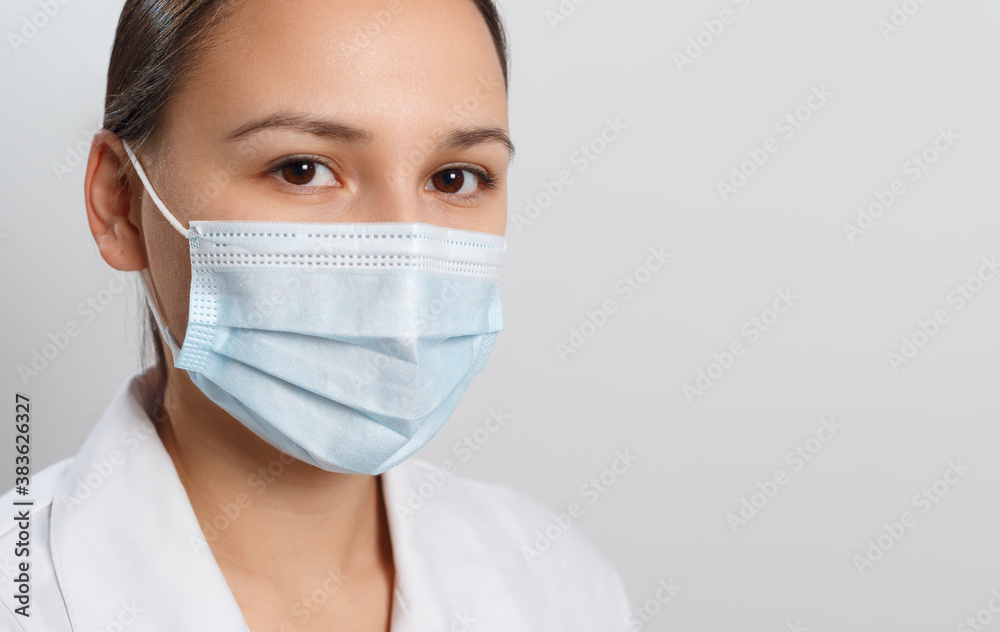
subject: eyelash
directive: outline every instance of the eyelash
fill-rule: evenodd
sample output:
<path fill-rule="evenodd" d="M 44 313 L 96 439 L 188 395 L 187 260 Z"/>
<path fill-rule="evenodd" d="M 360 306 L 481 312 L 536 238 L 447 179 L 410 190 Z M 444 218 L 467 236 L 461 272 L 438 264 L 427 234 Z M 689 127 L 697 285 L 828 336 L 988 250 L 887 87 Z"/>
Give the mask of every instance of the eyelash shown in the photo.
<path fill-rule="evenodd" d="M 497 189 L 499 178 L 488 171 L 478 166 L 466 163 L 460 163 L 461 164 L 448 165 L 438 171 L 445 171 L 455 169 L 459 169 L 468 171 L 476 175 L 482 185 L 487 188 L 492 189 Z M 304 155 L 289 156 L 268 169 L 268 174 L 273 176 L 279 174 L 286 167 L 303 162 L 312 162 L 324 166 L 336 175 L 336 171 L 332 165 L 316 156 Z"/>
<path fill-rule="evenodd" d="M 283 159 L 278 163 L 268 169 L 268 175 L 277 175 L 285 168 L 292 165 L 304 162 L 316 163 L 327 168 L 336 176 L 336 171 L 332 165 L 326 161 L 316 156 L 306 155 L 295 155 Z"/>
<path fill-rule="evenodd" d="M 436 172 L 452 170 L 458 169 L 468 171 L 476 175 L 482 185 L 490 189 L 496 189 L 499 179 L 491 173 L 478 166 L 466 163 L 459 163 L 461 164 L 448 165 Z"/>

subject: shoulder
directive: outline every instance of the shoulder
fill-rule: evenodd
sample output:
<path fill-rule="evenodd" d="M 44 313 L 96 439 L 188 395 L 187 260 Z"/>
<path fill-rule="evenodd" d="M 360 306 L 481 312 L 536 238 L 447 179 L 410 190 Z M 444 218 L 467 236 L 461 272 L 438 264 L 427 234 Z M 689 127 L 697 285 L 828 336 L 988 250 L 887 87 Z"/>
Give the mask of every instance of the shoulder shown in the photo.
<path fill-rule="evenodd" d="M 0 507 L 4 507 L 0 525 L 0 632 L 43 629 L 49 632 L 69 631 L 69 624 L 53 563 L 49 534 L 52 501 L 57 486 L 73 461 L 72 457 L 58 462 L 32 475 L 27 495 L 20 495 L 14 488 L 0 496 Z M 29 617 L 20 617 L 13 614 L 22 605 L 16 595 L 23 584 L 30 589 Z"/>
<path fill-rule="evenodd" d="M 32 475 L 28 486 L 26 495 L 17 494 L 17 488 L 13 488 L 0 495 L 0 507 L 16 508 L 10 513 L 5 512 L 0 519 L 0 540 L 5 540 L 17 536 L 19 529 L 17 516 L 24 511 L 30 516 L 49 511 L 57 485 L 75 457 L 70 457 L 55 463 Z M 16 505 L 14 503 L 31 503 Z"/>
<path fill-rule="evenodd" d="M 546 630 L 566 629 L 567 616 L 581 616 L 579 630 L 600 630 L 607 632 L 623 629 L 630 606 L 623 584 L 616 570 L 584 532 L 580 522 L 586 513 L 582 503 L 572 503 L 554 510 L 505 485 L 484 482 L 460 476 L 420 460 L 412 459 L 407 474 L 411 492 L 405 500 L 405 510 L 415 506 L 414 518 L 425 510 L 434 514 L 432 522 L 453 521 L 470 529 L 481 543 L 493 565 L 500 570 L 527 612 L 558 613 Z"/>
<path fill-rule="evenodd" d="M 0 605 L 0 632 L 25 632 L 24 629 L 17 620 L 14 614 L 7 610 L 5 603 L 4 605 Z"/>

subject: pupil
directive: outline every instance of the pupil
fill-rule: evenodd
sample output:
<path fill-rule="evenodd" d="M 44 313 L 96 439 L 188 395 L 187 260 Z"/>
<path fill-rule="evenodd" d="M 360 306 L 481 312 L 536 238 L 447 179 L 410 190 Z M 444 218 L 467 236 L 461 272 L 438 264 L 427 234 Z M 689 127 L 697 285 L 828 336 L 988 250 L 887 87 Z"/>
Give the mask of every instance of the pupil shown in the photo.
<path fill-rule="evenodd" d="M 293 184 L 301 185 L 308 184 L 313 178 L 315 174 L 315 165 L 307 161 L 295 163 L 286 166 L 283 170 L 283 174 L 287 181 Z"/>
<path fill-rule="evenodd" d="M 461 169 L 451 169 L 436 174 L 434 183 L 436 188 L 440 191 L 450 193 L 458 192 L 462 189 L 464 182 L 464 177 Z"/>

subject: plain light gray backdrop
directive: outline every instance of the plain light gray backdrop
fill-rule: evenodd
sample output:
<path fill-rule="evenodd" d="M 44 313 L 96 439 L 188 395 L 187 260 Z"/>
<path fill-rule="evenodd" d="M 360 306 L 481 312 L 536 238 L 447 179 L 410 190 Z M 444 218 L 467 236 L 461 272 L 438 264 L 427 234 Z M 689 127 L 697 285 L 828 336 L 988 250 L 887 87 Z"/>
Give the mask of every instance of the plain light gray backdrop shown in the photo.
<path fill-rule="evenodd" d="M 646 2 L 504 0 L 512 51 L 511 130 L 519 151 L 510 175 L 509 242 L 502 285 L 506 324 L 491 359 L 443 431 L 418 456 L 432 462 L 456 461 L 460 475 L 511 485 L 558 511 L 581 501 L 586 511 L 573 528 L 583 529 L 619 568 L 648 630 L 951 630 L 971 616 L 991 620 L 990 591 L 1000 588 L 1000 407 L 998 403 L 1000 282 L 981 260 L 1000 256 L 1000 218 L 995 198 L 1000 142 L 1000 6 L 986 0 L 797 2 L 793 0 Z M 35 469 L 74 454 L 120 384 L 138 365 L 137 293 L 106 291 L 113 277 L 88 234 L 82 192 L 86 148 L 101 119 L 106 69 L 121 0 L 51 0 L 59 9 L 25 44 L 9 41 L 41 10 L 37 0 L 5 0 L 2 25 L 8 45 L 0 55 L 4 81 L 0 258 L 3 305 L 3 396 L 12 422 L 15 391 L 33 398 Z M 25 383 L 18 370 L 71 322 L 81 331 Z M 637 455 L 637 462 L 596 498 L 580 488 L 611 465 L 620 449 Z M 467 434 L 484 441 L 466 462 L 453 446 Z M 0 423 L 4 463 L 13 464 L 12 423 Z M 480 429 L 495 408 L 511 417 L 498 433 Z M 648 268 L 651 247 L 672 255 L 659 270 Z M 683 588 L 667 604 L 657 587 L 669 579 Z M 941 484 L 950 462 L 969 471 Z M 784 313 L 769 311 L 781 291 L 798 298 L 777 303 Z M 77 306 L 109 298 L 99 313 Z M 901 535 L 897 526 L 906 511 L 915 517 Z"/>

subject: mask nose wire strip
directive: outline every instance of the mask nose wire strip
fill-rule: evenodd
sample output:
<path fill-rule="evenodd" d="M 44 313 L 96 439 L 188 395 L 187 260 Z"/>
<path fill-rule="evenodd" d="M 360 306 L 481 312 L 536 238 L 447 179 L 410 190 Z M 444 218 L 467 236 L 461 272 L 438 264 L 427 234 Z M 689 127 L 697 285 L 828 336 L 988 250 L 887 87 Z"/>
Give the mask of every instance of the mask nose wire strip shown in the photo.
<path fill-rule="evenodd" d="M 186 238 L 189 236 L 189 229 L 185 228 L 167 209 L 153 188 L 137 157 L 127 142 L 122 140 L 124 148 L 137 172 L 139 177 L 154 203 L 167 221 L 182 235 Z"/>

